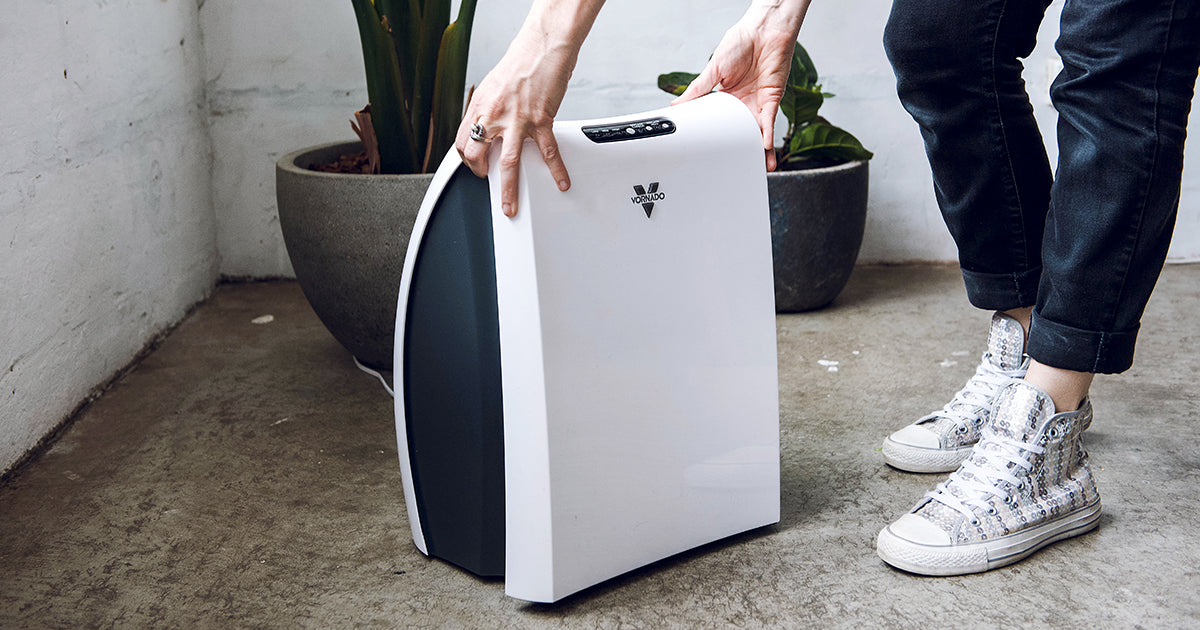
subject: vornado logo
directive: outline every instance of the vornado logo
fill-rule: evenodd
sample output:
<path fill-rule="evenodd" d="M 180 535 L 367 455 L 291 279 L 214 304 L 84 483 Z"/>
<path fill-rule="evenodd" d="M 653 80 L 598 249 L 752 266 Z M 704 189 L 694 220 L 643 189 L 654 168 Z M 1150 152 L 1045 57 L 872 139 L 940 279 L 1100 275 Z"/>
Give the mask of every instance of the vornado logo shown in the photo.
<path fill-rule="evenodd" d="M 646 214 L 647 218 L 650 218 L 655 202 L 665 199 L 665 193 L 658 191 L 659 182 L 652 182 L 646 187 L 639 185 L 632 186 L 637 195 L 630 198 L 632 203 L 641 205 Z"/>

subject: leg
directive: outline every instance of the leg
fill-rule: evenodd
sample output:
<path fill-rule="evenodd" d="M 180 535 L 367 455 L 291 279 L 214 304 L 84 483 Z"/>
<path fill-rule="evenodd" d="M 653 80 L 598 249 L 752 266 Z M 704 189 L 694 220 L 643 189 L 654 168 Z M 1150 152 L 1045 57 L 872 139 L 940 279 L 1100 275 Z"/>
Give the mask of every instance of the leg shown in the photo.
<path fill-rule="evenodd" d="M 900 101 L 920 126 L 934 178 L 939 207 L 956 242 L 970 302 L 983 309 L 1001 310 L 1034 305 L 1041 267 L 1041 243 L 1052 178 L 1050 168 L 1021 75 L 1021 58 L 1028 56 L 1036 43 L 1036 33 L 1050 0 L 925 0 L 895 0 L 884 36 L 885 47 L 896 74 Z"/>
<path fill-rule="evenodd" d="M 1176 215 L 1187 121 L 1200 61 L 1200 3 L 1195 0 L 1068 0 L 1064 8 L 1058 48 L 1065 68 L 1052 86 L 1052 97 L 1060 115 L 1058 129 L 1060 156 L 1043 246 L 1043 272 L 1029 335 L 1029 354 L 1043 364 L 1071 371 L 1113 373 L 1130 367 L 1140 318 L 1163 265 Z"/>
<path fill-rule="evenodd" d="M 1094 376 L 1092 372 L 1082 372 L 1052 367 L 1033 360 L 1024 379 L 1047 393 L 1058 411 L 1073 411 L 1079 408 L 1084 403 Z"/>
<path fill-rule="evenodd" d="M 1165 257 L 1178 199 L 1184 132 L 1200 59 L 1200 0 L 1066 0 L 1059 46 L 1065 66 L 1052 91 L 1060 112 L 1060 161 L 1043 248 L 1043 269 L 1036 307 L 1030 312 L 1028 350 L 1034 360 L 1024 380 L 1010 382 L 999 392 L 993 417 L 967 461 L 911 511 L 878 534 L 877 551 L 887 563 L 917 573 L 943 575 L 984 571 L 1023 559 L 1049 543 L 1089 531 L 1097 524 L 1101 506 L 1080 436 L 1092 419 L 1091 405 L 1085 394 L 1094 372 L 1120 372 L 1131 364 L 1138 322 Z"/>
<path fill-rule="evenodd" d="M 888 465 L 911 472 L 951 472 L 969 455 L 990 415 L 993 398 L 1006 381 L 1026 374 L 1025 336 L 1040 274 L 1041 239 L 1051 183 L 1050 169 L 1021 76 L 1021 58 L 1031 53 L 1048 0 L 895 0 L 885 34 L 885 46 L 895 70 L 901 101 L 920 126 L 935 181 L 935 192 L 946 221 L 959 246 L 960 260 L 970 300 L 978 307 L 999 310 L 1024 308 L 1016 320 L 998 315 L 993 318 L 987 349 L 974 375 L 945 407 L 888 436 L 881 451 Z"/>
<path fill-rule="evenodd" d="M 1073 411 L 1078 409 L 1089 390 L 1094 374 L 1051 367 L 1032 359 L 1024 379 L 1045 391 L 1050 396 L 1058 411 Z M 1007 310 L 1005 314 L 1015 319 L 1027 334 L 1031 324 L 1032 307 Z"/>

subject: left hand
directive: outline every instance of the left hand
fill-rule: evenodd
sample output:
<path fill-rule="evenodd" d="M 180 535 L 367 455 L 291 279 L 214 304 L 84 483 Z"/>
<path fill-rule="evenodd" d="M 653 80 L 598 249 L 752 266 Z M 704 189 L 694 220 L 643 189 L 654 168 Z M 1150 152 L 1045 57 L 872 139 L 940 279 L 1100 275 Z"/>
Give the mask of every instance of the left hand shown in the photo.
<path fill-rule="evenodd" d="M 671 103 L 677 104 L 705 95 L 715 88 L 739 98 L 750 110 L 761 128 L 768 172 L 776 168 L 774 145 L 774 123 L 787 81 L 798 31 L 808 5 L 808 0 L 791 0 L 778 3 L 756 2 L 739 21 L 726 32 L 707 65 L 685 91 Z"/>

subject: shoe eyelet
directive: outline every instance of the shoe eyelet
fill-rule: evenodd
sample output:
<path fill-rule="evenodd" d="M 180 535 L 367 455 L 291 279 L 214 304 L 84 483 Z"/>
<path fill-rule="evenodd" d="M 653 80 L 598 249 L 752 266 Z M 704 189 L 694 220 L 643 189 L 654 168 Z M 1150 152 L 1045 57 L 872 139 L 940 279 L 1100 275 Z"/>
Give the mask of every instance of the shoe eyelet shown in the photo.
<path fill-rule="evenodd" d="M 1050 439 L 1057 439 L 1059 436 L 1059 430 L 1057 426 L 1055 426 L 1050 428 L 1047 434 Z"/>
<path fill-rule="evenodd" d="M 973 518 L 969 520 L 969 524 L 974 527 L 976 527 L 980 526 L 981 522 L 978 518 Z"/>
<path fill-rule="evenodd" d="M 968 427 L 965 425 L 959 425 L 956 429 L 956 433 L 960 435 L 964 435 L 968 432 Z"/>
<path fill-rule="evenodd" d="M 994 516 L 998 514 L 998 510 L 993 506 L 989 506 L 987 510 L 987 514 L 990 516 Z"/>

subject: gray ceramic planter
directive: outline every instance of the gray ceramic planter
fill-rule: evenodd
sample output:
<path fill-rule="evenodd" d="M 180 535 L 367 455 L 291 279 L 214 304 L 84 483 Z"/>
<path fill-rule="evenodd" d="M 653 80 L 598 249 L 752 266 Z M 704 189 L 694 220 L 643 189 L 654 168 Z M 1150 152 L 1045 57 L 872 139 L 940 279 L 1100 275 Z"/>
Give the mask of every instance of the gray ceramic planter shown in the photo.
<path fill-rule="evenodd" d="M 317 315 L 338 341 L 363 363 L 374 368 L 391 369 L 393 358 L 393 336 L 398 292 L 406 249 L 419 206 L 433 175 L 381 175 L 331 174 L 307 170 L 308 165 L 334 160 L 338 155 L 362 150 L 358 142 L 341 142 L 307 148 L 285 156 L 276 163 L 276 192 L 280 223 L 287 250 L 301 288 Z"/>
<path fill-rule="evenodd" d="M 864 232 L 868 192 L 868 161 L 860 161 L 836 166 L 810 170 L 768 173 L 768 183 L 775 280 L 776 311 L 794 312 L 814 309 L 829 305 L 843 289 L 856 261 Z"/>
<path fill-rule="evenodd" d="M 397 294 L 412 224 L 433 175 L 377 175 L 331 174 L 308 170 L 308 166 L 361 150 L 357 142 L 339 142 L 311 147 L 284 156 L 276 163 L 276 192 L 282 233 L 297 279 L 311 306 L 336 339 L 365 365 L 391 370 Z M 855 262 L 863 235 L 867 201 L 868 163 L 864 161 L 828 168 L 768 174 L 775 281 L 776 308 L 780 312 L 811 310 L 829 304 L 843 288 Z"/>

